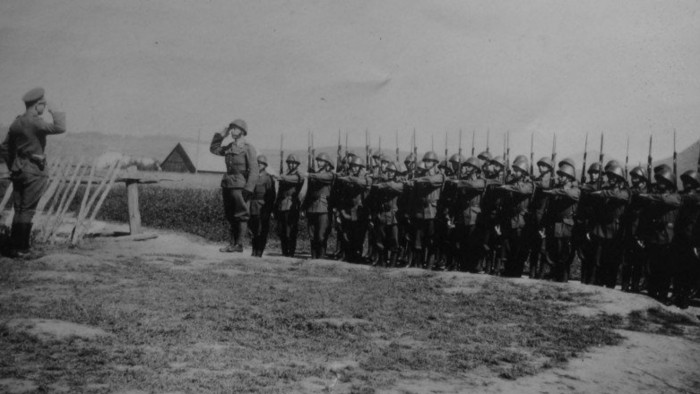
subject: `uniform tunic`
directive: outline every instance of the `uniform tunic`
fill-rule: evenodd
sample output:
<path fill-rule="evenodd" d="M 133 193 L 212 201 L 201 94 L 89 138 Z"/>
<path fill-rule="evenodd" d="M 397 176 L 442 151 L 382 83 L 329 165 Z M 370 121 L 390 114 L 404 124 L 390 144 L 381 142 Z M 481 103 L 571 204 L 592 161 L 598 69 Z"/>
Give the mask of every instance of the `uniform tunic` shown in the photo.
<path fill-rule="evenodd" d="M 552 278 L 557 281 L 564 282 L 568 281 L 569 277 L 569 270 L 575 256 L 575 249 L 572 243 L 573 230 L 575 222 L 575 215 L 580 197 L 580 189 L 574 184 L 570 184 L 562 188 L 559 188 L 548 191 L 551 196 L 546 214 L 543 218 L 543 224 L 545 225 L 547 260 L 552 263 Z"/>
<path fill-rule="evenodd" d="M 10 127 L 7 136 L 0 149 L 2 155 L 10 171 L 13 185 L 13 200 L 15 211 L 14 223 L 30 224 L 34 215 L 38 202 L 46 187 L 48 176 L 45 153 L 46 135 L 59 134 L 66 132 L 66 117 L 64 112 L 52 112 L 53 123 L 47 123 L 38 114 L 26 113 L 17 117 Z"/>
<path fill-rule="evenodd" d="M 227 219 L 232 226 L 238 222 L 246 222 L 250 216 L 249 203 L 244 196 L 242 190 L 252 194 L 259 176 L 259 170 L 257 162 L 257 155 L 254 147 L 246 142 L 243 137 L 227 145 L 222 146 L 224 136 L 220 133 L 215 133 L 210 144 L 210 152 L 215 155 L 221 156 L 225 158 L 227 173 L 223 175 L 221 185 Z"/>

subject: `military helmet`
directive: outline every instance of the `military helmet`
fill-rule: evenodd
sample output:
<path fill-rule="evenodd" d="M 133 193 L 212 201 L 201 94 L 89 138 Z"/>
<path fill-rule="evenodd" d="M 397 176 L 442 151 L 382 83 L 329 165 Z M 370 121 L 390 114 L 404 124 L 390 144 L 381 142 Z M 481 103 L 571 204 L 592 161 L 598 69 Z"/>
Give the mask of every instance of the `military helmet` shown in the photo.
<path fill-rule="evenodd" d="M 286 163 L 293 163 L 300 164 L 300 162 L 296 156 L 296 155 L 293 154 L 289 154 L 286 160 Z"/>
<path fill-rule="evenodd" d="M 552 172 L 554 169 L 554 165 L 551 159 L 550 158 L 545 156 L 539 159 L 536 164 L 539 166 L 544 166 L 548 167 Z"/>
<path fill-rule="evenodd" d="M 464 160 L 464 159 L 459 153 L 455 153 L 449 158 L 449 162 L 458 164 L 463 162 Z"/>
<path fill-rule="evenodd" d="M 365 164 L 363 159 L 361 158 L 363 157 L 355 156 L 350 160 L 350 165 L 353 166 L 353 165 L 356 166 L 363 168 L 365 167 Z"/>
<path fill-rule="evenodd" d="M 432 151 L 427 151 L 423 156 L 422 161 L 427 161 L 440 162 L 436 153 Z"/>
<path fill-rule="evenodd" d="M 405 158 L 404 162 L 405 164 L 414 162 L 416 157 L 415 156 L 413 153 L 411 153 Z"/>
<path fill-rule="evenodd" d="M 640 178 L 646 182 L 648 182 L 648 176 L 647 172 L 644 168 L 640 166 L 635 166 L 630 172 L 630 176 L 632 177 L 636 177 Z"/>
<path fill-rule="evenodd" d="M 380 156 L 380 162 L 383 163 L 391 163 L 393 160 L 390 159 L 389 156 L 383 153 L 381 153 Z"/>
<path fill-rule="evenodd" d="M 465 161 L 465 165 L 470 167 L 474 169 L 474 170 L 481 171 L 481 163 L 479 159 L 475 157 L 470 157 Z"/>
<path fill-rule="evenodd" d="M 325 152 L 321 152 L 316 156 L 316 160 L 318 161 L 322 161 L 326 163 L 330 166 L 331 169 L 335 168 L 334 167 L 333 163 L 329 155 Z"/>
<path fill-rule="evenodd" d="M 425 162 L 422 161 L 417 164 L 417 169 L 423 171 L 427 171 L 427 167 L 425 163 Z"/>
<path fill-rule="evenodd" d="M 604 168 L 604 171 L 607 172 L 614 166 L 619 167 L 621 167 L 620 163 L 616 160 L 615 161 L 614 159 L 607 162 Z"/>
<path fill-rule="evenodd" d="M 595 173 L 600 173 L 601 171 L 601 166 L 599 162 L 593 162 L 589 167 L 587 172 L 588 174 Z"/>
<path fill-rule="evenodd" d="M 671 171 L 672 173 L 672 170 L 670 166 L 666 164 L 662 164 L 655 167 L 654 168 L 654 172 L 657 173 L 661 171 Z"/>
<path fill-rule="evenodd" d="M 268 161 L 266 157 L 266 156 L 261 154 L 257 156 L 257 162 L 260 163 L 267 165 L 268 165 Z"/>
<path fill-rule="evenodd" d="M 381 158 L 382 154 L 379 150 L 377 150 L 373 152 L 371 156 L 374 159 L 379 160 Z"/>
<path fill-rule="evenodd" d="M 520 171 L 525 173 L 529 173 L 529 162 L 526 156 L 522 155 L 518 155 L 514 160 L 512 165 L 511 166 L 512 168 L 520 170 Z"/>
<path fill-rule="evenodd" d="M 499 167 L 502 169 L 506 168 L 505 167 L 505 161 L 501 156 L 497 156 L 490 160 L 490 162 L 491 164 Z"/>
<path fill-rule="evenodd" d="M 389 161 L 387 165 L 386 170 L 388 172 L 398 172 L 396 165 L 393 161 Z"/>
<path fill-rule="evenodd" d="M 396 171 L 399 175 L 405 175 L 407 172 L 406 166 L 402 163 L 398 162 L 394 163 L 395 162 L 390 162 L 390 163 L 395 165 Z"/>
<path fill-rule="evenodd" d="M 689 185 L 691 189 L 692 188 L 700 188 L 700 173 L 697 172 L 699 171 L 693 170 L 688 170 L 682 174 L 680 178 L 683 183 L 685 189 L 685 185 Z"/>
<path fill-rule="evenodd" d="M 485 162 L 489 162 L 492 160 L 492 156 L 489 151 L 486 151 L 479 153 L 477 156 L 478 159 L 483 161 Z"/>
<path fill-rule="evenodd" d="M 352 151 L 347 151 L 346 154 L 346 158 L 347 156 L 348 160 L 353 157 L 354 157 L 358 156 Z"/>
<path fill-rule="evenodd" d="M 672 171 L 669 166 L 665 165 L 661 165 L 656 168 L 654 177 L 657 182 L 661 182 L 665 183 L 669 186 L 673 187 L 675 186 L 674 179 L 674 175 Z"/>
<path fill-rule="evenodd" d="M 575 162 L 570 158 L 565 158 L 558 163 L 558 168 L 557 175 L 569 177 L 568 178 L 572 181 L 576 180 L 576 175 Z"/>
<path fill-rule="evenodd" d="M 240 129 L 243 133 L 243 134 L 247 136 L 247 124 L 244 120 L 240 119 L 236 119 L 229 124 L 229 129 L 236 128 Z"/>
<path fill-rule="evenodd" d="M 440 169 L 452 169 L 448 166 L 448 162 L 445 160 L 443 160 L 439 162 L 438 167 Z"/>
<path fill-rule="evenodd" d="M 624 171 L 621 166 L 617 162 L 613 160 L 606 165 L 606 170 L 605 172 L 608 177 L 615 177 L 619 179 L 620 180 L 624 181 L 626 180 L 625 176 Z"/>

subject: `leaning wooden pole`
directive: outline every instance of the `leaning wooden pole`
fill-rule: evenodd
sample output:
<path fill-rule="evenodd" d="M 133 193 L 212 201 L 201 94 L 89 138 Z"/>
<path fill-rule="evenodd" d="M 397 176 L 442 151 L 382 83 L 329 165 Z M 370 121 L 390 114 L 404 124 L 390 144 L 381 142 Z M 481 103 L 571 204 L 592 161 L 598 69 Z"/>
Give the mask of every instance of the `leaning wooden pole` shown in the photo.
<path fill-rule="evenodd" d="M 66 200 L 60 208 L 57 216 L 49 230 L 46 235 L 45 241 L 50 241 L 52 237 L 60 227 L 64 220 L 65 216 L 71 205 L 79 188 L 80 188 L 83 178 L 86 176 L 89 170 L 89 166 L 85 166 L 76 179 L 71 189 L 70 194 Z"/>
<path fill-rule="evenodd" d="M 75 181 L 82 168 L 84 161 L 82 157 L 76 166 L 64 188 L 60 198 L 56 198 L 49 215 L 41 228 L 41 232 L 39 238 L 42 242 L 46 242 L 50 233 L 59 217 L 60 213 L 75 185 Z"/>
<path fill-rule="evenodd" d="M 120 161 L 116 161 L 110 166 L 94 192 L 90 196 L 85 206 L 81 208 L 78 214 L 78 218 L 71 238 L 71 244 L 75 245 L 80 239 L 86 228 L 84 223 L 93 207 L 95 202 L 102 191 L 103 191 L 112 175 L 116 170 Z"/>
<path fill-rule="evenodd" d="M 89 219 L 86 224 L 85 229 L 79 236 L 78 243 L 82 238 L 84 234 L 90 227 L 106 198 L 115 182 L 117 175 L 120 171 L 121 160 L 120 159 L 109 180 L 109 182 L 105 190 L 102 194 L 99 200 L 96 205 L 92 211 Z"/>

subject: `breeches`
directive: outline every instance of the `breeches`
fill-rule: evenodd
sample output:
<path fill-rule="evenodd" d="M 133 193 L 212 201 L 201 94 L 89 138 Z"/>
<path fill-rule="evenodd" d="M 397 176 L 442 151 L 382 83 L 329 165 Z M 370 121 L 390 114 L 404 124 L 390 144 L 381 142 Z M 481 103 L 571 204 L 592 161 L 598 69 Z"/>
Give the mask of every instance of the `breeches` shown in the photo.
<path fill-rule="evenodd" d="M 20 224 L 30 224 L 36 212 L 37 206 L 41 197 L 45 191 L 48 181 L 48 177 L 21 173 L 20 175 L 12 178 L 13 190 L 12 198 L 15 212 L 13 223 Z"/>
<path fill-rule="evenodd" d="M 225 215 L 228 222 L 233 225 L 235 223 L 249 220 L 250 216 L 249 209 L 249 202 L 245 201 L 242 194 L 242 189 L 222 188 L 222 192 Z"/>
<path fill-rule="evenodd" d="M 316 243 L 325 245 L 328 239 L 331 229 L 330 217 L 329 213 L 307 213 L 307 219 L 310 239 L 312 243 Z"/>

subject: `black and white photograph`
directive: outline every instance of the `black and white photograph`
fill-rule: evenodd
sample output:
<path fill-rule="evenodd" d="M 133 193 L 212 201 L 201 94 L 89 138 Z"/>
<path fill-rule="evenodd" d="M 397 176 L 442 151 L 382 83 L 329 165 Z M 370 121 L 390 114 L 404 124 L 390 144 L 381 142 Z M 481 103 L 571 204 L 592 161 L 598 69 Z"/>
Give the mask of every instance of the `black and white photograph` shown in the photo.
<path fill-rule="evenodd" d="M 700 2 L 695 0 L 456 0 L 434 1 L 404 0 L 3 0 L 0 4 L 0 393 L 190 394 L 207 393 L 304 393 L 391 394 L 700 393 Z"/>

